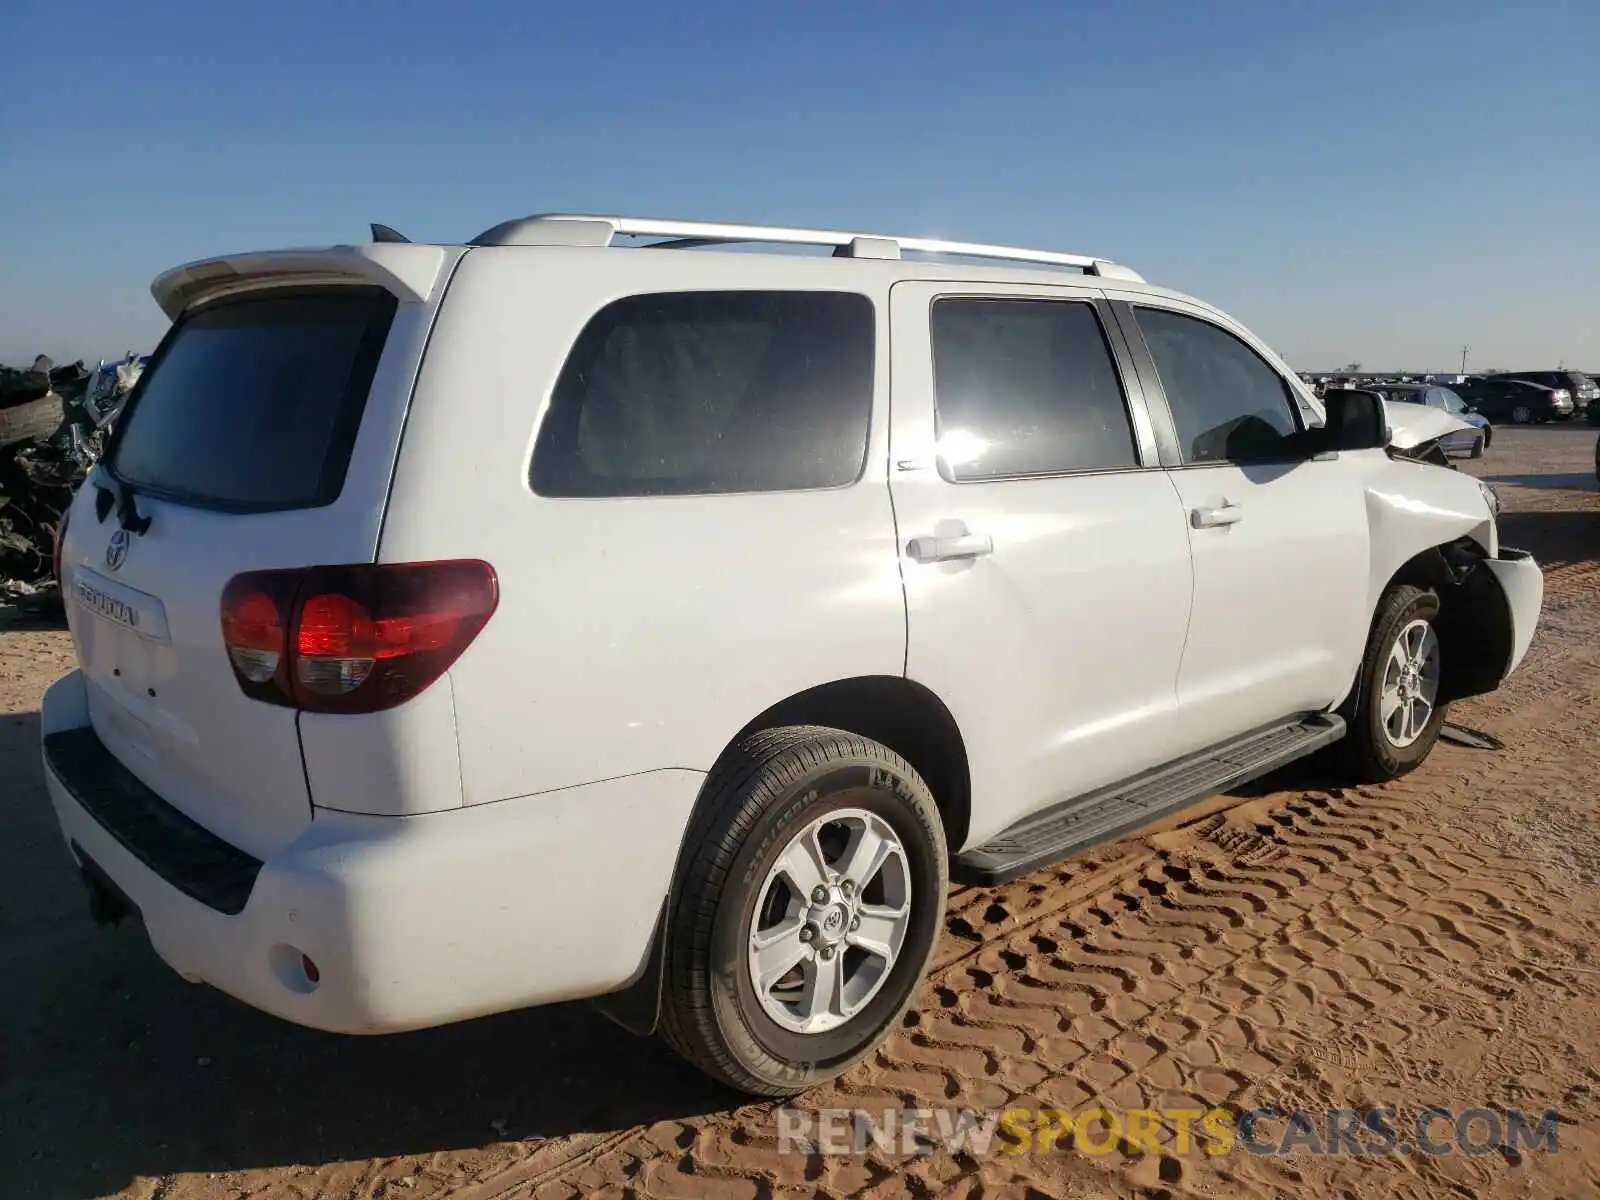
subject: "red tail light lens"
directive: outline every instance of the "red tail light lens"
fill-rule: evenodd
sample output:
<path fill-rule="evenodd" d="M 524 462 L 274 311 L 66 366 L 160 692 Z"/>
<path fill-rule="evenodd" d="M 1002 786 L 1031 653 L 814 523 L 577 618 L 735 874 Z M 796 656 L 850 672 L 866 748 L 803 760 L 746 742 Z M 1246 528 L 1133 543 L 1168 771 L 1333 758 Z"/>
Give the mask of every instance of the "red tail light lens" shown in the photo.
<path fill-rule="evenodd" d="M 275 676 L 284 651 L 284 626 L 278 603 L 272 596 L 262 591 L 246 591 L 231 604 L 224 604 L 222 623 L 224 640 L 235 670 L 250 684 L 263 684 Z"/>
<path fill-rule="evenodd" d="M 62 512 L 53 543 L 52 569 L 54 578 L 58 587 L 64 589 L 63 564 L 63 551 L 70 513 L 70 507 Z"/>
<path fill-rule="evenodd" d="M 493 568 L 479 560 L 428 563 L 329 567 L 250 573 L 235 577 L 224 591 L 222 610 L 223 636 L 240 686 L 252 697 L 309 711 L 358 713 L 380 711 L 405 702 L 437 680 L 471 643 L 498 607 L 498 584 Z"/>

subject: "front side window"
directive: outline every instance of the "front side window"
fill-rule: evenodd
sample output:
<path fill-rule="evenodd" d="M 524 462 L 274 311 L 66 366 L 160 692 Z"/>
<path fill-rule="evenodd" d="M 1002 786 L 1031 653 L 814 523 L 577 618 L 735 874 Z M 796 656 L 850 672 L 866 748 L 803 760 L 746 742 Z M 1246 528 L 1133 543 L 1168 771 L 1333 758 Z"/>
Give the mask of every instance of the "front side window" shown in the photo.
<path fill-rule="evenodd" d="M 1298 429 L 1286 382 L 1266 361 L 1236 336 L 1206 321 L 1169 310 L 1139 307 L 1134 311 L 1170 406 L 1185 463 L 1265 461 L 1299 456 L 1293 446 Z"/>
<path fill-rule="evenodd" d="M 719 291 L 640 295 L 618 300 L 599 312 L 582 331 L 559 377 L 536 441 L 530 480 L 537 494 L 553 497 L 654 496 L 798 490 L 844 486 L 859 478 L 864 462 L 873 400 L 875 317 L 871 300 L 855 293 Z"/>
<path fill-rule="evenodd" d="M 956 298 L 938 300 L 932 307 L 931 324 L 939 453 L 944 469 L 958 482 L 1133 468 L 1138 465 L 1134 436 L 1120 378 L 1094 306 L 1089 302 L 1028 299 Z"/>

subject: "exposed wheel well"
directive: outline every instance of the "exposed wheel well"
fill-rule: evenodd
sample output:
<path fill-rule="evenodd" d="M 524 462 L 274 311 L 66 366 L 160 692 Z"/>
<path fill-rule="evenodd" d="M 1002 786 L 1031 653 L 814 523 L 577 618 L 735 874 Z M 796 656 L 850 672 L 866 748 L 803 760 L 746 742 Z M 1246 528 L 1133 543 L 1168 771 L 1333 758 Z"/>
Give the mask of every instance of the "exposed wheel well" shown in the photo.
<path fill-rule="evenodd" d="M 953 853 L 964 843 L 970 819 L 970 776 L 964 744 L 959 728 L 943 702 L 928 688 L 899 676 L 865 676 L 836 681 L 793 695 L 766 710 L 737 733 L 734 743 L 758 730 L 785 725 L 822 725 L 849 731 L 881 743 L 905 758 L 919 773 L 932 791 L 944 822 L 947 842 Z"/>
<path fill-rule="evenodd" d="M 1493 690 L 1504 676 L 1511 659 L 1514 633 L 1511 612 L 1501 587 L 1490 571 L 1482 568 L 1485 550 L 1469 537 L 1431 548 L 1406 561 L 1390 580 L 1383 591 L 1402 583 L 1435 590 L 1440 597 L 1440 611 L 1434 623 L 1444 651 L 1439 700 L 1444 703 Z"/>

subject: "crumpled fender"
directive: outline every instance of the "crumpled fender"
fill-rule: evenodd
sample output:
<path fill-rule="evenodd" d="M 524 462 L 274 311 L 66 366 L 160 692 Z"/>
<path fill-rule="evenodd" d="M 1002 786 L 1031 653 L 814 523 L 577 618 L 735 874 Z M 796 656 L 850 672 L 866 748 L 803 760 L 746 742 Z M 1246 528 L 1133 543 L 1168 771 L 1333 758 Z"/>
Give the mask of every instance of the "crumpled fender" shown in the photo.
<path fill-rule="evenodd" d="M 1419 404 L 1384 401 L 1384 407 L 1390 432 L 1389 444 L 1398 451 L 1409 452 L 1453 433 L 1474 430 L 1474 426 L 1445 411 Z"/>
<path fill-rule="evenodd" d="M 1411 461 L 1396 461 L 1384 456 L 1365 481 L 1365 498 L 1370 536 L 1368 612 L 1374 611 L 1383 592 L 1400 568 L 1417 555 L 1465 536 L 1473 539 L 1491 559 L 1499 553 L 1497 530 L 1487 502 L 1475 478 L 1458 472 Z"/>

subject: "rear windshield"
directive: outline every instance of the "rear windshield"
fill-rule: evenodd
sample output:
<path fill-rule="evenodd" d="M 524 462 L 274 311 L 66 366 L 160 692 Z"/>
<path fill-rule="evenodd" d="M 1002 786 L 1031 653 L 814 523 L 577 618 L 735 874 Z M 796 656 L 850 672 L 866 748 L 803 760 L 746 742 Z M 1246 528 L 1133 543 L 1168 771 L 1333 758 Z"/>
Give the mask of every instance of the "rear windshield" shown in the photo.
<path fill-rule="evenodd" d="M 143 490 L 194 506 L 240 511 L 274 511 L 331 504 L 342 488 L 370 384 L 395 311 L 396 300 L 382 289 L 352 288 L 273 293 L 219 303 L 183 317 L 169 334 L 123 414 L 109 462 L 118 477 Z"/>

